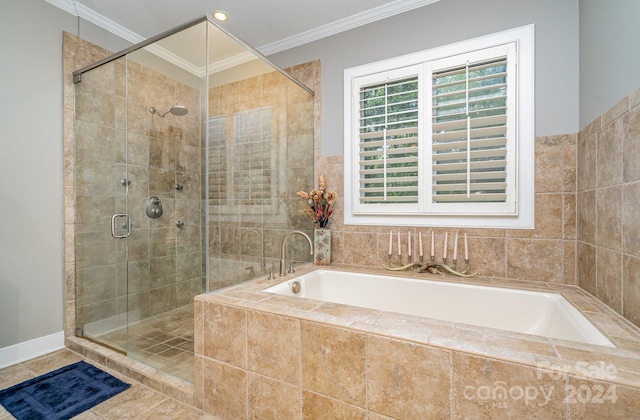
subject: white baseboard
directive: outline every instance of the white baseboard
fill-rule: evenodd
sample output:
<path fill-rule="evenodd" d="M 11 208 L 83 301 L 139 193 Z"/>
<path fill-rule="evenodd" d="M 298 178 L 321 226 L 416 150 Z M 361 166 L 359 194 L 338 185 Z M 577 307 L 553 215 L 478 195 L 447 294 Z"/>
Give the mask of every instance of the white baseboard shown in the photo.
<path fill-rule="evenodd" d="M 0 349 L 0 369 L 9 366 L 29 360 L 60 349 L 64 348 L 64 331 L 60 332 L 38 338 Z"/>

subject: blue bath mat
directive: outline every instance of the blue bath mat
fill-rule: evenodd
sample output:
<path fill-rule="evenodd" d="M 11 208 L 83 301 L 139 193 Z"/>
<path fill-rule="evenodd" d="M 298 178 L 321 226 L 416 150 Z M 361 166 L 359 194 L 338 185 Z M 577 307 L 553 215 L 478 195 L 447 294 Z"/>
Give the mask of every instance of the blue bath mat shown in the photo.
<path fill-rule="evenodd" d="M 131 386 L 125 383 L 109 374 L 83 361 L 80 361 L 0 391 L 0 403 L 15 417 L 19 420 L 27 419 L 32 420 L 42 419 L 51 420 L 69 419 L 120 393 Z"/>

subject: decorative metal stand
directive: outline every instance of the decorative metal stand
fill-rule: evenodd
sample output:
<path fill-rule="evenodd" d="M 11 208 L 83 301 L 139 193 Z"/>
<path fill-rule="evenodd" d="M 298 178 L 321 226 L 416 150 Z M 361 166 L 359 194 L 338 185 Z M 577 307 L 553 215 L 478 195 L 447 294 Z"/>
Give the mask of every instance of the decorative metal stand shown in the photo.
<path fill-rule="evenodd" d="M 472 277 L 478 274 L 476 272 L 468 274 L 469 266 L 469 260 L 464 260 L 465 267 L 460 271 L 457 270 L 458 260 L 453 260 L 453 267 L 446 264 L 446 259 L 441 262 L 436 262 L 433 260 L 429 262 L 424 262 L 424 257 L 420 257 L 420 261 L 411 262 L 398 266 L 394 266 L 391 261 L 393 255 L 389 254 L 389 266 L 383 265 L 384 268 L 391 271 L 402 271 L 411 270 L 419 273 L 428 272 L 435 274 L 444 274 L 449 273 L 461 277 Z M 400 263 L 402 264 L 402 257 L 399 256 Z"/>

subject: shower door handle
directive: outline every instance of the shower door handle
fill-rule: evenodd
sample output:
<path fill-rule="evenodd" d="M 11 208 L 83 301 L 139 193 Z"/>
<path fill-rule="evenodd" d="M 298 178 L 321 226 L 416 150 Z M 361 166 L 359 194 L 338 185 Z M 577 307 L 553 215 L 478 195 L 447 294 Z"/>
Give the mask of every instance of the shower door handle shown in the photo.
<path fill-rule="evenodd" d="M 114 238 L 126 238 L 130 236 L 131 232 L 131 225 L 129 217 L 127 214 L 114 214 L 111 219 L 111 233 Z M 117 234 L 116 231 L 116 219 L 120 217 L 125 217 L 126 219 L 126 223 L 127 229 L 126 233 L 122 234 Z"/>

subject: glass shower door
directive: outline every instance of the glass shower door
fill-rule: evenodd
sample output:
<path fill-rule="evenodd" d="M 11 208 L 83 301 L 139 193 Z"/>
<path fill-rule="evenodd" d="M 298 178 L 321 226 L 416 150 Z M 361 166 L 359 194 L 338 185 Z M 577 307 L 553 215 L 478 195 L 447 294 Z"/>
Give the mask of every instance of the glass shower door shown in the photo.
<path fill-rule="evenodd" d="M 127 108 L 127 165 L 130 184 L 127 197 L 127 210 L 133 226 L 128 240 L 128 336 L 127 353 L 130 357 L 186 380 L 193 381 L 194 362 L 193 298 L 206 290 L 203 251 L 206 247 L 203 238 L 204 221 L 202 179 L 205 170 L 202 157 L 204 140 L 201 118 L 202 110 L 206 108 L 206 27 L 204 21 L 130 53 L 126 56 Z M 159 52 L 170 58 L 184 53 L 185 45 L 189 45 L 190 71 L 177 67 L 175 62 L 159 59 Z"/>
<path fill-rule="evenodd" d="M 126 198 L 128 189 L 127 152 L 125 129 L 126 108 L 124 79 L 125 59 L 121 58 L 86 73 L 75 84 L 75 190 L 76 196 L 75 219 L 76 311 L 76 335 L 98 342 L 121 352 L 125 352 L 127 339 L 127 239 L 131 228 L 127 214 Z"/>

